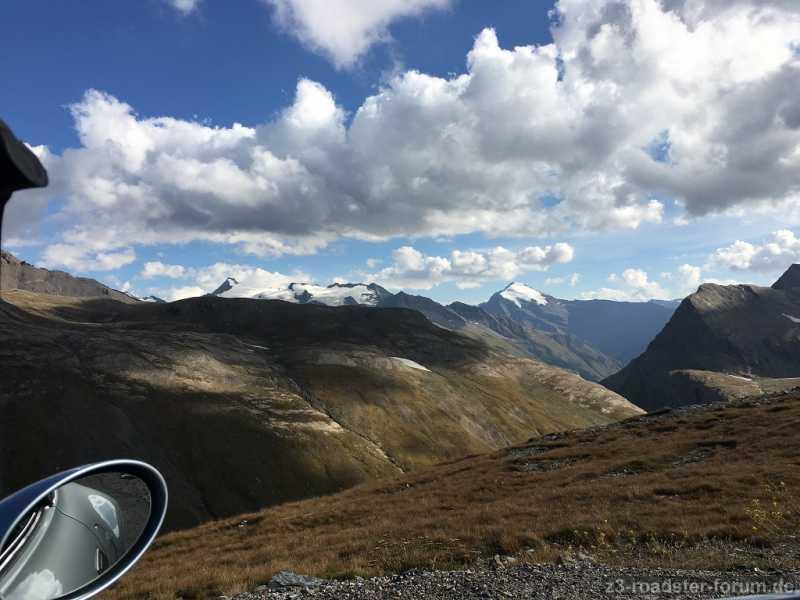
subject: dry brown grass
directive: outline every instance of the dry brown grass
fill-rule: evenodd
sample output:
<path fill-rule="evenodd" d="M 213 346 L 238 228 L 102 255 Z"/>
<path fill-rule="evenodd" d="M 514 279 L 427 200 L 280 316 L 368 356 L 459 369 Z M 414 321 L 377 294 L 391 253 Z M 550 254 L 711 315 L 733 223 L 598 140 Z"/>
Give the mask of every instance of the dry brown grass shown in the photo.
<path fill-rule="evenodd" d="M 488 455 L 469 457 L 393 479 L 366 484 L 338 494 L 284 505 L 164 536 L 109 598 L 200 598 L 252 589 L 282 568 L 325 577 L 367 575 L 418 567 L 448 568 L 468 563 L 477 557 L 526 551 L 531 560 L 552 560 L 559 553 L 582 547 L 609 563 L 721 568 L 775 561 L 770 549 L 797 534 L 800 521 L 800 397 L 782 397 L 763 405 L 739 405 L 676 416 L 638 418 L 607 429 L 578 431 L 531 440 L 528 444 Z M 799 567 L 797 557 L 785 556 L 784 566 Z M 769 508 L 766 515 L 754 514 L 754 507 Z"/>

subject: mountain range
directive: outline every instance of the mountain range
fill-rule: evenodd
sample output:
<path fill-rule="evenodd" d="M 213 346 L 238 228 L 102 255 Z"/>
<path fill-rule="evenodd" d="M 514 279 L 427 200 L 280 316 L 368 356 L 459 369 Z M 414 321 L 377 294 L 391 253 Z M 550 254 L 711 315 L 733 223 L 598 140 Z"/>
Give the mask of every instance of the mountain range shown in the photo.
<path fill-rule="evenodd" d="M 639 355 L 668 321 L 677 302 L 623 302 L 599 300 L 562 300 L 538 291 L 518 282 L 513 282 L 492 296 L 488 301 L 476 306 L 456 302 L 444 305 L 424 296 L 392 292 L 374 283 L 334 283 L 327 286 L 297 282 L 266 289 L 228 276 L 210 295 L 225 298 L 244 298 L 262 300 L 278 300 L 298 304 L 316 304 L 334 307 L 356 305 L 378 308 L 408 308 L 420 312 L 436 325 L 488 341 L 496 347 L 515 356 L 535 358 L 551 365 L 568 369 L 591 381 L 598 381 L 618 371 L 633 358 Z M 166 301 L 154 295 L 141 298 L 113 289 L 92 279 L 75 277 L 64 272 L 38 268 L 3 251 L 0 289 L 19 289 L 71 297 L 106 297 L 126 302 L 144 301 L 158 304 Z"/>
<path fill-rule="evenodd" d="M 565 370 L 507 352 L 504 345 L 437 326 L 416 310 L 348 305 L 337 306 L 204 296 L 170 303 L 119 301 L 108 297 L 80 298 L 16 290 L 1 292 L 0 319 L 0 495 L 69 466 L 120 456 L 142 459 L 157 466 L 170 482 L 172 502 L 167 526 L 178 528 L 283 502 L 332 492 L 366 481 L 481 452 L 493 451 L 538 434 L 603 424 L 642 413 L 621 396 Z"/>
<path fill-rule="evenodd" d="M 477 307 L 457 302 L 445 306 L 425 297 L 388 291 L 374 284 L 290 285 L 282 290 L 251 290 L 228 278 L 215 294 L 168 303 L 152 298 L 145 303 L 94 281 L 34 267 L 3 254 L 3 282 L 21 289 L 1 291 L 0 325 L 0 494 L 70 465 L 123 455 L 151 461 L 169 477 L 175 498 L 168 525 L 179 527 L 286 501 L 337 491 L 357 483 L 476 453 L 493 451 L 535 435 L 608 423 L 660 407 L 759 396 L 800 388 L 800 266 L 794 264 L 772 287 L 703 285 L 673 312 L 669 304 L 561 300 L 514 282 Z M 572 371 L 610 369 L 642 346 L 646 350 L 600 386 L 556 365 L 568 363 Z M 640 328 L 655 328 L 659 318 L 667 323 L 649 344 Z"/>
<path fill-rule="evenodd" d="M 617 371 L 641 352 L 667 322 L 678 302 L 625 302 L 598 300 L 562 300 L 538 291 L 518 282 L 513 282 L 476 307 L 459 302 L 443 305 L 427 297 L 400 292 L 394 294 L 375 284 L 347 284 L 335 283 L 326 287 L 304 283 L 292 283 L 284 287 L 264 290 L 243 284 L 232 278 L 227 278 L 212 294 L 220 297 L 280 300 L 302 304 L 321 304 L 329 306 L 362 305 L 379 308 L 398 307 L 414 309 L 439 326 L 481 338 L 489 337 L 513 354 L 532 357 L 553 365 L 572 370 L 589 380 L 599 380 Z"/>
<path fill-rule="evenodd" d="M 761 395 L 800 387 L 800 265 L 794 264 L 771 286 L 703 284 L 695 293 L 684 299 L 666 326 L 655 338 L 644 353 L 619 372 L 605 379 L 602 383 L 648 411 L 663 407 Z"/>

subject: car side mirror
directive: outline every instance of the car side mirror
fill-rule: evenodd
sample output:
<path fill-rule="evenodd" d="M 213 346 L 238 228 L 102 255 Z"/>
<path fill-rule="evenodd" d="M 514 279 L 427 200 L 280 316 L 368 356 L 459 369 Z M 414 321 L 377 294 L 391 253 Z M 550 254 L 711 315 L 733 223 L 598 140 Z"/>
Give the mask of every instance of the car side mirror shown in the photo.
<path fill-rule="evenodd" d="M 0 600 L 85 600 L 97 594 L 115 582 L 136 563 L 154 540 L 164 520 L 168 499 L 167 486 L 161 474 L 149 464 L 131 460 L 115 460 L 75 468 L 46 478 L 19 491 L 0 502 Z"/>
<path fill-rule="evenodd" d="M 11 198 L 13 192 L 27 189 L 47 187 L 49 181 L 48 174 L 45 168 L 31 150 L 16 137 L 8 125 L 0 118 L 0 235 L 2 235 L 2 225 L 4 208 Z"/>

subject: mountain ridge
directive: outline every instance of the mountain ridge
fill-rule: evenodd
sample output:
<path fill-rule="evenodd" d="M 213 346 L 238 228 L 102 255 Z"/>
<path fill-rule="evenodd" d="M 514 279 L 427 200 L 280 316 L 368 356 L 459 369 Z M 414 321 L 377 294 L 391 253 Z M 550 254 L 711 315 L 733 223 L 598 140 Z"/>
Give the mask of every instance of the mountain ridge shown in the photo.
<path fill-rule="evenodd" d="M 43 293 L 74 297 L 106 297 L 123 302 L 134 302 L 138 300 L 129 294 L 112 288 L 91 278 L 77 277 L 63 271 L 40 268 L 19 259 L 11 253 L 4 251 L 0 251 L 0 290 L 19 289 Z"/>
<path fill-rule="evenodd" d="M 644 350 L 647 344 L 666 323 L 672 311 L 668 304 L 604 301 L 561 300 L 518 282 L 511 282 L 487 301 L 478 305 L 469 305 L 460 302 L 443 305 L 429 298 L 400 291 L 394 294 L 374 283 L 335 283 L 324 288 L 310 284 L 294 284 L 253 294 L 251 288 L 237 288 L 238 282 L 230 286 L 230 278 L 211 294 L 226 297 L 247 297 L 305 303 L 329 304 L 336 306 L 347 303 L 361 304 L 378 308 L 397 307 L 413 308 L 438 325 L 470 335 L 483 336 L 490 332 L 505 338 L 520 353 L 575 372 L 588 379 L 598 381 L 621 369 L 626 363 Z M 348 290 L 361 288 L 369 290 L 343 299 L 344 294 L 334 294 L 334 301 L 326 301 L 324 291 L 337 287 Z M 593 307 L 614 306 L 612 317 L 591 318 Z"/>
<path fill-rule="evenodd" d="M 688 371 L 702 371 L 744 378 L 786 379 L 800 376 L 800 286 L 794 286 L 800 269 L 794 264 L 770 288 L 746 284 L 732 285 L 702 284 L 695 293 L 684 299 L 668 323 L 649 345 L 644 353 L 619 372 L 601 382 L 647 410 L 686 403 L 687 397 L 675 377 Z M 697 386 L 691 401 L 703 400 L 704 386 Z"/>
<path fill-rule="evenodd" d="M 0 377 L 4 382 L 0 395 L 0 495 L 65 466 L 125 455 L 155 464 L 166 475 L 174 492 L 168 524 L 171 529 L 295 499 L 330 493 L 364 481 L 508 445 L 529 435 L 605 423 L 641 412 L 622 397 L 574 374 L 528 358 L 513 356 L 477 338 L 436 326 L 417 310 L 346 305 L 335 307 L 207 296 L 166 303 L 124 303 L 107 298 L 73 298 L 19 291 L 3 291 L 0 303 Z"/>
<path fill-rule="evenodd" d="M 278 300 L 301 304 L 315 304 L 332 306 L 361 305 L 376 308 L 406 307 L 417 310 L 437 325 L 479 338 L 491 338 L 496 345 L 515 355 L 531 357 L 555 366 L 569 369 L 590 380 L 598 381 L 616 372 L 642 351 L 669 318 L 671 308 L 653 303 L 625 303 L 592 300 L 588 301 L 561 300 L 518 282 L 511 282 L 485 302 L 476 306 L 456 303 L 446 306 L 424 296 L 403 292 L 393 293 L 374 283 L 335 283 L 325 286 L 300 282 L 266 288 L 228 277 L 207 296 L 229 298 L 247 298 L 255 300 Z M 4 261 L 19 264 L 24 276 L 4 274 L 4 288 L 18 288 L 57 294 L 115 298 L 127 302 L 141 301 L 160 304 L 165 302 L 157 296 L 138 298 L 112 289 L 94 280 L 74 277 L 66 273 L 39 270 L 9 255 Z M 58 281 L 58 285 L 44 285 L 36 282 L 41 280 Z"/>

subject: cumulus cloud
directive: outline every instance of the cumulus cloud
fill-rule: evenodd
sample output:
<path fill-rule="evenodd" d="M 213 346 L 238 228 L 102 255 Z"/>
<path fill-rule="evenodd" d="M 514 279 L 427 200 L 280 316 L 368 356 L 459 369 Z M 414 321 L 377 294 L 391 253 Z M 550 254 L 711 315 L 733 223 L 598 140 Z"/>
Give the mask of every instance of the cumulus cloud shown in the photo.
<path fill-rule="evenodd" d="M 767 273 L 783 271 L 794 263 L 800 263 L 800 240 L 791 230 L 780 230 L 772 233 L 770 237 L 762 244 L 754 244 L 744 241 L 738 240 L 729 246 L 717 249 L 709 258 L 709 264 L 711 268 L 727 268 L 737 271 L 753 271 Z"/>
<path fill-rule="evenodd" d="M 198 297 L 206 294 L 207 293 L 202 287 L 190 285 L 188 286 L 184 286 L 165 288 L 159 288 L 151 289 L 152 295 L 163 299 L 169 302 L 189 298 Z"/>
<path fill-rule="evenodd" d="M 233 245 L 259 256 L 312 253 L 343 237 L 376 240 L 400 236 L 451 236 L 476 232 L 489 236 L 554 236 L 568 230 L 614 230 L 661 222 L 664 217 L 663 197 L 674 197 L 691 217 L 757 206 L 777 210 L 800 202 L 800 113 L 795 97 L 800 85 L 800 57 L 797 52 L 800 13 L 791 2 L 742 0 L 729 3 L 692 0 L 559 0 L 551 44 L 503 49 L 492 29 L 481 31 L 468 55 L 465 73 L 444 78 L 413 71 L 400 73 L 362 103 L 349 120 L 329 90 L 316 82 L 300 79 L 293 104 L 265 124 L 222 127 L 167 117 L 141 117 L 128 104 L 103 92 L 89 91 L 72 109 L 81 145 L 49 159 L 54 192 L 68 198 L 63 217 L 72 224 L 60 244 L 78 244 L 91 239 L 94 252 L 114 252 L 139 244 L 204 240 Z M 317 4 L 286 1 L 282 10 L 291 15 Z M 424 2 L 373 3 L 421 8 Z"/>
<path fill-rule="evenodd" d="M 167 0 L 170 5 L 174 8 L 180 13 L 186 15 L 190 14 L 198 9 L 201 0 Z"/>
<path fill-rule="evenodd" d="M 339 68 L 352 67 L 374 44 L 389 41 L 390 37 L 388 26 L 398 18 L 419 16 L 427 11 L 446 8 L 451 0 L 337 0 L 334 7 L 329 0 L 262 0 L 274 8 L 274 14 L 278 24 L 290 32 L 308 48 L 327 57 Z"/>
<path fill-rule="evenodd" d="M 63 244 L 52 244 L 43 251 L 40 262 L 42 266 L 49 268 L 62 268 L 74 272 L 111 271 L 132 263 L 136 260 L 136 252 L 131 248 L 126 248 L 118 251 L 94 252 L 89 249 L 75 245 Z"/>
<path fill-rule="evenodd" d="M 684 296 L 694 292 L 700 286 L 702 279 L 702 269 L 698 266 L 687 264 L 682 264 L 677 270 L 676 277 L 672 278 L 676 281 L 676 288 L 678 291 L 678 296 Z"/>
<path fill-rule="evenodd" d="M 180 265 L 176 265 L 166 264 L 159 261 L 151 261 L 145 263 L 140 275 L 143 278 L 147 279 L 155 277 L 182 278 L 186 274 L 187 270 L 186 268 Z"/>
<path fill-rule="evenodd" d="M 551 265 L 571 262 L 574 256 L 574 249 L 567 243 L 557 243 L 546 247 L 535 246 L 513 251 L 499 246 L 488 251 L 454 250 L 449 257 L 429 256 L 410 246 L 404 246 L 395 250 L 392 255 L 393 260 L 392 264 L 374 273 L 365 275 L 366 279 L 394 288 L 429 289 L 444 282 L 453 282 L 460 288 L 479 287 L 484 281 L 495 280 L 511 280 L 523 273 L 535 271 L 546 271 Z"/>
<path fill-rule="evenodd" d="M 668 292 L 657 282 L 650 279 L 647 272 L 641 269 L 629 268 L 619 275 L 611 274 L 608 279 L 613 283 L 617 283 L 618 287 L 612 288 L 606 287 L 580 294 L 582 299 L 603 299 L 619 301 L 645 301 L 653 299 L 665 299 L 669 297 Z"/>
<path fill-rule="evenodd" d="M 579 282 L 581 277 L 579 273 L 574 273 L 570 276 L 550 277 L 545 279 L 545 285 L 561 285 L 568 284 L 572 287 L 575 287 Z"/>
<path fill-rule="evenodd" d="M 630 268 L 619 274 L 613 273 L 609 275 L 608 280 L 616 287 L 605 287 L 581 294 L 582 299 L 603 299 L 621 301 L 645 301 L 657 299 L 673 299 L 682 298 L 695 292 L 702 283 L 711 283 L 723 285 L 729 285 L 739 283 L 734 280 L 722 280 L 704 275 L 704 267 L 688 264 L 681 264 L 674 272 L 660 272 L 660 278 L 669 284 L 665 286 L 651 279 L 647 272 L 641 269 Z"/>

